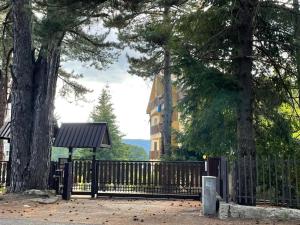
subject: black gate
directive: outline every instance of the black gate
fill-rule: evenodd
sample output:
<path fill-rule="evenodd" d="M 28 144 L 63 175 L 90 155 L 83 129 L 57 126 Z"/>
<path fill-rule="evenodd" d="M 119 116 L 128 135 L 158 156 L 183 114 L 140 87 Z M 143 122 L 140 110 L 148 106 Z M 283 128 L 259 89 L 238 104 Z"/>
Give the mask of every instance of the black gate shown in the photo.
<path fill-rule="evenodd" d="M 202 177 L 205 173 L 205 166 L 204 161 L 186 162 L 180 162 L 140 161 L 96 161 L 95 172 L 93 173 L 92 165 L 92 161 L 86 160 L 73 160 L 72 163 L 73 170 L 72 181 L 72 194 L 77 195 L 87 194 L 92 196 L 92 186 L 95 185 L 97 196 L 102 196 L 104 195 L 157 197 L 172 197 L 195 198 L 199 198 L 199 194 L 201 193 Z M 93 182 L 93 174 L 97 182 Z"/>

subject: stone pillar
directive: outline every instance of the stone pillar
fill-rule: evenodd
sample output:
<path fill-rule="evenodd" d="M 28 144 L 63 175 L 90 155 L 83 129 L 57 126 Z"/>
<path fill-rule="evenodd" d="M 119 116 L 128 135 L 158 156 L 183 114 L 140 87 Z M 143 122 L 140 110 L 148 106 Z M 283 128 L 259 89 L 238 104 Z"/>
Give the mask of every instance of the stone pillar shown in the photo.
<path fill-rule="evenodd" d="M 202 206 L 203 214 L 206 215 L 215 215 L 216 213 L 216 177 L 212 176 L 203 176 L 202 179 Z"/>

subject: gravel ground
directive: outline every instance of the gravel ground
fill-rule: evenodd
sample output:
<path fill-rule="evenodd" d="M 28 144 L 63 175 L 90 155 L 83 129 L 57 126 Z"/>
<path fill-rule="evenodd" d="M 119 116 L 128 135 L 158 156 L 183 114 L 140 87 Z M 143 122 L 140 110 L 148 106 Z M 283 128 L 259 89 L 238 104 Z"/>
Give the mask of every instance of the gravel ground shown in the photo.
<path fill-rule="evenodd" d="M 65 222 L 65 224 L 59 223 L 43 222 L 39 221 L 33 221 L 29 219 L 4 219 L 0 218 L 0 225 L 17 225 L 15 224 L 20 225 L 68 225 L 71 223 L 66 224 Z"/>
<path fill-rule="evenodd" d="M 132 225 L 138 224 L 153 225 L 163 224 L 170 225 L 234 225 L 243 224 L 247 225 L 254 224 L 272 224 L 285 225 L 287 224 L 300 225 L 300 221 L 274 221 L 242 220 L 230 220 L 222 221 L 215 218 L 209 218 L 201 216 L 201 206 L 198 201 L 184 200 L 157 200 L 141 199 L 137 200 L 116 198 L 100 198 L 93 200 L 86 198 L 74 198 L 70 201 L 60 201 L 54 204 L 39 204 L 31 201 L 28 197 L 17 195 L 5 195 L 0 202 L 0 225 L 10 225 L 14 224 L 27 225 L 51 225 L 80 224 L 97 224 Z"/>

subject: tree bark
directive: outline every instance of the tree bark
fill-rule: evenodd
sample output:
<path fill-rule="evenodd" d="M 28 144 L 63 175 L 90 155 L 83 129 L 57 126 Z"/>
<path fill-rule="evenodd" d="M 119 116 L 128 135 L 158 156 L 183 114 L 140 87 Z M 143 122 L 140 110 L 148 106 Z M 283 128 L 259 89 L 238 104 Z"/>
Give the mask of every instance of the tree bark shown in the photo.
<path fill-rule="evenodd" d="M 293 0 L 294 16 L 294 31 L 295 47 L 296 45 L 295 52 L 295 58 L 296 62 L 297 74 L 296 82 L 298 93 L 298 103 L 300 106 L 300 17 L 299 12 L 300 14 L 299 7 L 299 1 L 297 0 Z"/>
<path fill-rule="evenodd" d="M 51 135 L 53 115 L 53 108 L 58 70 L 60 57 L 60 48 L 63 34 L 49 34 L 44 41 L 41 47 L 38 58 L 35 62 L 32 50 L 31 41 L 31 33 L 30 4 L 29 0 L 13 0 L 14 32 L 14 59 L 12 97 L 12 126 L 11 130 L 12 136 L 11 142 L 12 146 L 12 164 L 11 187 L 11 192 L 19 192 L 28 189 L 46 189 L 48 185 L 48 178 L 50 158 Z"/>
<path fill-rule="evenodd" d="M 254 96 L 252 75 L 253 57 L 252 59 L 253 51 L 253 36 L 254 28 L 255 12 L 257 5 L 257 0 L 241 0 L 236 2 L 235 3 L 233 14 L 233 38 L 232 42 L 233 46 L 233 59 L 232 63 L 233 67 L 233 74 L 236 78 L 239 86 L 239 91 L 237 113 L 237 152 L 238 160 L 244 160 L 245 156 L 245 166 L 239 167 L 240 175 L 240 180 L 236 180 L 240 188 L 237 195 L 237 201 L 239 204 L 254 205 L 256 204 L 255 196 L 256 192 L 255 173 L 256 175 L 255 160 L 256 152 L 253 121 L 253 106 Z M 250 163 L 250 156 L 253 162 L 255 163 Z"/>
<path fill-rule="evenodd" d="M 170 66 L 170 53 L 169 49 L 166 48 L 164 51 L 164 68 L 163 81 L 164 93 L 163 97 L 164 101 L 163 120 L 163 144 L 164 154 L 169 155 L 171 154 L 171 143 L 172 121 L 172 113 L 173 109 L 172 98 L 172 84 Z"/>
<path fill-rule="evenodd" d="M 34 77 L 35 94 L 34 95 L 34 117 L 32 133 L 31 153 L 30 166 L 30 170 L 35 176 L 30 179 L 30 187 L 33 187 L 41 189 L 47 188 L 50 162 L 50 155 L 52 131 L 53 118 L 54 102 L 57 78 L 58 71 L 60 60 L 60 46 L 61 42 L 60 39 L 56 39 L 49 42 L 47 46 L 43 46 L 40 52 L 39 58 L 35 64 Z"/>
<path fill-rule="evenodd" d="M 13 23 L 14 39 L 13 43 L 14 47 L 13 72 L 12 73 L 13 80 L 12 89 L 12 109 L 11 132 L 12 157 L 11 180 L 11 191 L 16 192 L 22 191 L 28 186 L 29 178 L 35 175 L 30 173 L 29 165 L 31 154 L 30 147 L 32 139 L 31 137 L 32 131 L 32 121 L 33 123 L 32 111 L 34 107 L 33 102 L 33 72 L 31 28 L 31 23 L 30 0 L 12 0 Z"/>
<path fill-rule="evenodd" d="M 164 102 L 163 117 L 163 130 L 162 134 L 163 150 L 163 154 L 170 156 L 172 152 L 172 148 L 171 144 L 172 138 L 172 113 L 173 109 L 172 90 L 171 67 L 170 69 L 171 63 L 171 53 L 169 47 L 169 43 L 171 35 L 172 30 L 171 29 L 173 28 L 170 28 L 168 36 L 165 41 L 165 43 L 163 47 L 164 54 L 163 71 L 163 87 L 164 91 L 163 98 Z M 164 6 L 164 11 L 163 16 L 164 26 L 170 26 L 170 7 L 171 6 L 168 5 Z"/>

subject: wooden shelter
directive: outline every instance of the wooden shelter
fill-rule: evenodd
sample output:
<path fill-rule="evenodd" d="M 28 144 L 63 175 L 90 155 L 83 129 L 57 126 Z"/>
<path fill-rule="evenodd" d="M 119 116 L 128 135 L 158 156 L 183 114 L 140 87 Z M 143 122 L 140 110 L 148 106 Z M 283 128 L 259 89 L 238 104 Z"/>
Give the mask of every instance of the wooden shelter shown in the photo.
<path fill-rule="evenodd" d="M 57 147 L 78 148 L 108 148 L 111 146 L 111 142 L 107 124 L 108 123 L 63 123 L 60 128 L 54 142 L 53 146 Z"/>
<path fill-rule="evenodd" d="M 68 162 L 65 167 L 63 199 L 70 199 L 72 188 L 72 154 L 74 148 L 89 148 L 93 149 L 92 170 L 92 182 L 91 191 L 92 197 L 97 196 L 98 188 L 97 178 L 96 159 L 96 150 L 100 148 L 110 148 L 111 144 L 111 140 L 107 124 L 108 123 L 63 123 L 60 128 L 54 142 L 53 147 L 64 147 L 69 149 L 69 155 Z"/>
<path fill-rule="evenodd" d="M 60 128 L 54 142 L 53 147 L 62 147 L 69 148 L 69 161 L 73 160 L 72 159 L 72 153 L 74 148 L 91 148 L 95 151 L 100 148 L 110 148 L 111 144 L 111 140 L 108 128 L 107 123 L 102 122 L 100 123 L 63 123 Z"/>

